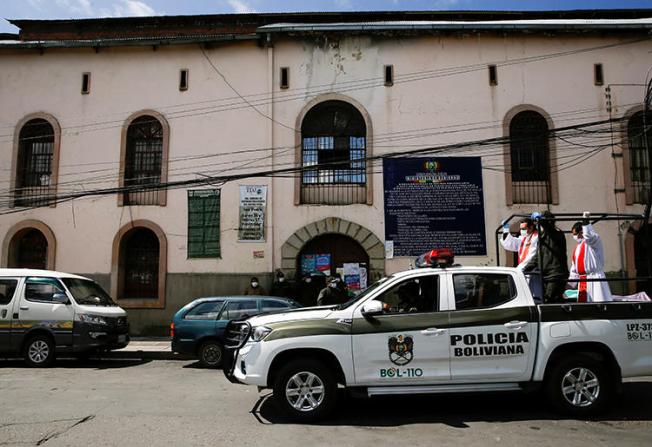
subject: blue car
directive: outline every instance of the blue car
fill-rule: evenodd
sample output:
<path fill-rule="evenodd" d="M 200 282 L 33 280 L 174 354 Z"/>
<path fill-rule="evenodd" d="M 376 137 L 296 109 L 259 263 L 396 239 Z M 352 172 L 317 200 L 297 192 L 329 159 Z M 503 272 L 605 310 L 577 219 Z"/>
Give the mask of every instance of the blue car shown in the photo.
<path fill-rule="evenodd" d="M 220 367 L 224 356 L 224 331 L 228 322 L 232 320 L 242 320 L 263 313 L 281 311 L 301 307 L 298 303 L 290 299 L 266 296 L 235 296 L 231 297 L 210 297 L 198 299 L 186 305 L 175 314 L 170 329 L 172 352 L 187 354 L 197 357 L 203 366 L 213 368 Z"/>

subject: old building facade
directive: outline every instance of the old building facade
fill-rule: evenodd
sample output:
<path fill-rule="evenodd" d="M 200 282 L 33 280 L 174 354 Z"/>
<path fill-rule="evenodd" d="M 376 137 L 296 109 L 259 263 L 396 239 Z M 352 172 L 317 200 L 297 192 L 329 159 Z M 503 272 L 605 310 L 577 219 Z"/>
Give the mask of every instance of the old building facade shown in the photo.
<path fill-rule="evenodd" d="M 413 256 L 392 256 L 386 244 L 386 182 L 382 158 L 405 153 L 442 162 L 447 157 L 480 157 L 484 251 L 457 259 L 464 264 L 491 264 L 496 261 L 495 232 L 503 218 L 546 208 L 558 213 L 584 211 L 642 213 L 649 189 L 649 170 L 643 122 L 643 88 L 650 65 L 652 11 L 610 12 L 598 13 L 435 13 L 267 14 L 62 21 L 15 21 L 22 34 L 0 40 L 0 181 L 2 192 L 0 223 L 1 265 L 39 267 L 79 273 L 98 279 L 129 312 L 134 332 L 160 332 L 180 306 L 199 296 L 240 293 L 254 274 L 268 286 L 276 268 L 293 277 L 301 272 L 305 255 L 329 253 L 333 270 L 350 261 L 365 266 L 370 280 L 410 266 Z M 645 255 L 636 249 L 639 221 L 601 223 L 609 272 L 643 270 Z M 253 240 L 242 240 L 241 198 L 248 185 L 264 193 L 264 236 Z"/>

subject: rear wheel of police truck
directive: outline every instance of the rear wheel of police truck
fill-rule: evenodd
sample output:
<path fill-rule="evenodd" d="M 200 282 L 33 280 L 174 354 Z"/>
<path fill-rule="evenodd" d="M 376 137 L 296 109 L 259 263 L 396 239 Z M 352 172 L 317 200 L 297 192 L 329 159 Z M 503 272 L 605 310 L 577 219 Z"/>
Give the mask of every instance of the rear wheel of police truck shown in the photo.
<path fill-rule="evenodd" d="M 586 354 L 577 354 L 572 356 L 561 359 L 551 370 L 546 383 L 546 390 L 549 400 L 555 408 L 564 413 L 574 416 L 580 417 L 592 415 L 604 410 L 616 390 L 614 380 L 605 364 Z"/>
<path fill-rule="evenodd" d="M 278 407 L 288 416 L 295 420 L 308 422 L 326 418 L 333 410 L 336 404 L 338 387 L 335 377 L 331 371 L 322 363 L 316 360 L 308 359 L 304 360 L 294 360 L 283 367 L 276 376 L 273 387 L 274 400 Z"/>

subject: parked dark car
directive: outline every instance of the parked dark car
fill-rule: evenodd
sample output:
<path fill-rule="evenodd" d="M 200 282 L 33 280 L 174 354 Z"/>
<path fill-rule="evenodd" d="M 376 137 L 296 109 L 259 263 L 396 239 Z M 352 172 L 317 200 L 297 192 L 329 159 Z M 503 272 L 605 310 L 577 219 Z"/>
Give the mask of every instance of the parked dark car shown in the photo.
<path fill-rule="evenodd" d="M 224 356 L 224 331 L 228 322 L 232 320 L 242 320 L 262 313 L 279 311 L 301 307 L 298 303 L 290 299 L 266 296 L 233 296 L 231 297 L 210 297 L 197 299 L 185 306 L 176 313 L 170 328 L 173 352 L 192 355 L 197 357 L 203 366 L 214 368 L 220 367 Z"/>

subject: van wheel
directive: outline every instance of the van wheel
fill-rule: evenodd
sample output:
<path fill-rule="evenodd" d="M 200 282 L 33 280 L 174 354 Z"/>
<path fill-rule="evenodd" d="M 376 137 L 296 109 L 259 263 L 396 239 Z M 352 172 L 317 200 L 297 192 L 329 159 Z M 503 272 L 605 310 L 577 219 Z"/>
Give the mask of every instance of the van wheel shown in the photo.
<path fill-rule="evenodd" d="M 287 415 L 293 419 L 302 422 L 313 421 L 326 418 L 335 408 L 337 396 L 337 383 L 331 371 L 318 361 L 310 359 L 306 360 L 296 360 L 289 363 L 280 370 L 276 378 L 273 388 L 274 399 L 278 407 Z"/>
<path fill-rule="evenodd" d="M 546 384 L 546 391 L 551 404 L 562 412 L 574 416 L 582 417 L 595 414 L 603 410 L 611 399 L 615 389 L 613 379 L 604 364 L 585 354 L 578 354 L 574 356 L 562 359 L 552 370 Z"/>
<path fill-rule="evenodd" d="M 224 349 L 222 345 L 218 342 L 214 340 L 210 340 L 203 343 L 200 347 L 198 353 L 199 361 L 202 366 L 209 368 L 218 368 L 222 363 L 224 355 Z"/>
<path fill-rule="evenodd" d="M 38 335 L 29 339 L 24 348 L 24 358 L 29 367 L 43 367 L 48 366 L 55 360 L 55 347 L 51 338 L 43 335 Z"/>

